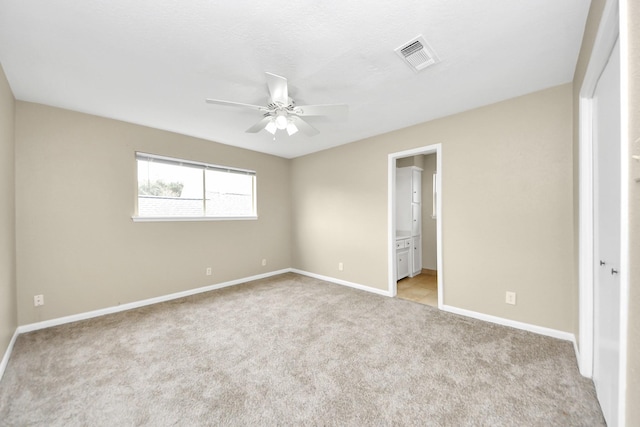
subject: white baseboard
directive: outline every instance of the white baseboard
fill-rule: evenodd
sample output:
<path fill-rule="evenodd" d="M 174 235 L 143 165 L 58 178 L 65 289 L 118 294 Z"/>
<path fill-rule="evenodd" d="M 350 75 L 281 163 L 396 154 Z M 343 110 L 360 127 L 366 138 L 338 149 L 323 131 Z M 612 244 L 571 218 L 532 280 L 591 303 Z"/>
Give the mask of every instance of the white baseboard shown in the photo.
<path fill-rule="evenodd" d="M 19 331 L 16 329 L 11 339 L 2 359 L 0 363 L 0 381 L 2 378 L 4 373 L 10 357 L 16 340 L 18 335 L 19 335 Z"/>
<path fill-rule="evenodd" d="M 96 310 L 34 323 L 20 326 L 17 329 L 17 333 L 24 333 L 59 325 L 92 318 L 159 303 L 197 294 L 227 287 L 290 272 L 290 268 L 280 270 L 243 278 L 216 284 L 161 296 Z"/>
<path fill-rule="evenodd" d="M 574 337 L 572 341 L 576 358 L 576 362 L 578 366 L 579 371 L 581 375 L 587 378 L 591 378 L 591 376 L 587 376 L 585 371 L 584 370 L 581 365 L 581 358 L 578 343 L 574 334 Z"/>
<path fill-rule="evenodd" d="M 78 314 L 20 326 L 16 330 L 7 348 L 0 364 L 0 380 L 6 367 L 18 335 L 24 333 L 72 322 L 88 319 L 141 307 L 219 289 L 290 272 L 380 295 L 390 297 L 392 296 L 389 291 L 379 289 L 331 277 L 291 268 L 266 273 L 184 291 L 120 305 Z M 488 322 L 502 325 L 572 342 L 576 355 L 579 361 L 579 355 L 577 343 L 574 334 L 494 316 L 446 305 L 441 305 L 440 310 Z"/>
<path fill-rule="evenodd" d="M 446 305 L 441 305 L 440 310 L 492 323 L 498 324 L 547 336 L 572 342 L 577 357 L 579 353 L 576 340 L 574 334 L 562 331 L 521 322 L 481 313 Z M 290 269 L 291 272 L 322 280 L 385 296 L 391 297 L 391 292 L 331 277 L 296 269 Z"/>
<path fill-rule="evenodd" d="M 481 313 L 446 305 L 443 305 L 439 308 L 444 311 L 484 321 L 511 327 L 555 338 L 572 342 L 574 345 L 574 349 L 577 349 L 575 335 L 571 333 L 521 322 Z"/>
<path fill-rule="evenodd" d="M 296 269 L 291 269 L 288 271 L 302 275 L 337 284 L 377 294 L 384 296 L 392 296 L 388 291 L 379 289 L 368 286 L 355 283 L 327 276 L 325 276 L 305 271 Z"/>

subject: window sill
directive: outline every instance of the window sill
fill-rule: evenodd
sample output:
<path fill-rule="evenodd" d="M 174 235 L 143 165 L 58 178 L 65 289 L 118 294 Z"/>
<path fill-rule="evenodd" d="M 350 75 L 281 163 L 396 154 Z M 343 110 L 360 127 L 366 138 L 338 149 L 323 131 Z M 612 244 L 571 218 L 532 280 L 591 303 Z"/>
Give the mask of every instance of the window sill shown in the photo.
<path fill-rule="evenodd" d="M 141 217 L 133 216 L 132 218 L 133 222 L 187 222 L 210 221 L 233 221 L 252 220 L 256 220 L 259 218 L 256 216 L 228 217 Z"/>

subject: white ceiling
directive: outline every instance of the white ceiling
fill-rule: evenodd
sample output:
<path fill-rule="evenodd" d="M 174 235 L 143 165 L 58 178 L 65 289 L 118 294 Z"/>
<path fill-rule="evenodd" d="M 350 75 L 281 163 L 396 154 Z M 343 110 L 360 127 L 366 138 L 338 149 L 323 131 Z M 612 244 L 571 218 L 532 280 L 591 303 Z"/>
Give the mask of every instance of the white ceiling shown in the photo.
<path fill-rule="evenodd" d="M 0 0 L 0 60 L 16 98 L 135 123 L 290 158 L 321 150 L 571 81 L 576 63 L 590 0 L 381 0 L 357 1 L 337 0 L 258 1 L 166 0 Z M 290 96 L 299 104 L 347 103 L 350 107 L 348 118 L 340 122 L 312 116 L 307 120 L 321 131 L 318 136 L 276 134 L 276 140 L 266 131 L 251 135 L 243 131 L 260 119 L 260 113 L 204 103 L 206 97 L 263 105 L 267 100 L 266 71 L 288 77 Z M 440 63 L 416 74 L 393 50 L 421 33 L 441 59 Z"/>

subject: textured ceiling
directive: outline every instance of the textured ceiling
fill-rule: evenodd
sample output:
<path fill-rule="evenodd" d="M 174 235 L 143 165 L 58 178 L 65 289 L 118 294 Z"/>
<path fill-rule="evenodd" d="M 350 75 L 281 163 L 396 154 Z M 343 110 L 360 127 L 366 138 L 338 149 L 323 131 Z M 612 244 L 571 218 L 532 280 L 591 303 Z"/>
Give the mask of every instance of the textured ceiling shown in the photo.
<path fill-rule="evenodd" d="M 0 0 L 0 60 L 16 98 L 154 127 L 289 158 L 303 155 L 571 81 L 574 71 L 590 0 L 378 0 L 362 1 L 328 0 L 268 1 L 240 0 L 221 2 L 206 0 L 106 0 Z M 275 138 L 265 131 L 252 135 L 243 131 L 260 119 L 260 113 L 204 103 L 206 97 L 263 105 L 267 100 L 266 71 L 288 77 L 290 96 L 299 104 L 348 103 L 350 108 L 347 120 L 334 121 L 321 117 L 307 118 L 321 133 L 313 137 L 278 132 Z M 393 50 L 421 33 L 442 61 L 418 74 L 409 68 Z"/>

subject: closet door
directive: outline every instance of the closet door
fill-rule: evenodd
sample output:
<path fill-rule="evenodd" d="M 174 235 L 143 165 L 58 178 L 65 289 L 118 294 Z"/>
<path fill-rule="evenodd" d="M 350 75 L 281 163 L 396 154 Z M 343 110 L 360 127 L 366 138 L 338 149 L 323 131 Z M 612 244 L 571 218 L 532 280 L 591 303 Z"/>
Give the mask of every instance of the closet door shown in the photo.
<path fill-rule="evenodd" d="M 620 125 L 621 121 L 620 108 L 620 49 L 618 41 L 597 84 L 594 96 L 594 256 L 595 263 L 594 282 L 594 351 L 593 380 L 600 405 L 607 424 L 611 426 L 618 425 L 619 406 L 620 350 L 620 310 L 621 218 L 621 136 Z"/>

